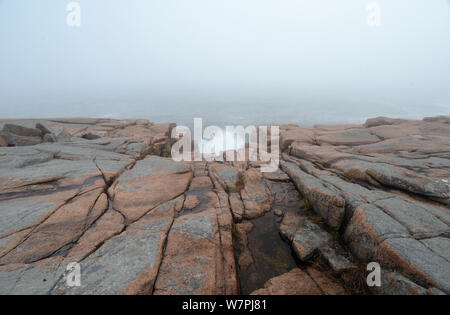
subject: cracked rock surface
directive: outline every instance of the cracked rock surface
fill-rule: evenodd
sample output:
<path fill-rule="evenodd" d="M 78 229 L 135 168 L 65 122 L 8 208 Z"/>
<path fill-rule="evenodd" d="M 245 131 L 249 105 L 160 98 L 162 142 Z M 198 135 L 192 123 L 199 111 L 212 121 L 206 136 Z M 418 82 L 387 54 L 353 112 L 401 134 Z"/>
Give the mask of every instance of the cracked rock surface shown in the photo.
<path fill-rule="evenodd" d="M 317 294 L 321 295 L 362 294 L 450 294 L 450 118 L 442 117 L 408 120 L 379 117 L 370 119 L 363 125 L 320 126 L 305 128 L 294 125 L 280 125 L 280 167 L 276 172 L 262 173 L 255 161 L 174 162 L 170 157 L 172 123 L 158 124 L 141 119 L 119 120 L 82 118 L 52 119 L 0 120 L 0 294 Z M 367 262 L 378 262 L 381 268 L 382 287 L 369 288 L 366 284 Z M 75 262 L 80 266 L 81 286 L 69 286 L 70 264 Z"/>

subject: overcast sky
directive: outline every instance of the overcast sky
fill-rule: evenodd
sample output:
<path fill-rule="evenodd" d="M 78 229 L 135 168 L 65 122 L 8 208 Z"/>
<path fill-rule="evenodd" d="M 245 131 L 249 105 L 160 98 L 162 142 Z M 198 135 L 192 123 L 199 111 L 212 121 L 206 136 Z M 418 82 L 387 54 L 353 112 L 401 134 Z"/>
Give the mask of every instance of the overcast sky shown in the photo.
<path fill-rule="evenodd" d="M 66 22 L 68 0 L 0 0 L 0 117 L 88 116 L 109 117 L 144 117 L 153 120 L 167 120 L 182 122 L 195 116 L 217 123 L 301 122 L 305 124 L 335 122 L 359 122 L 370 116 L 418 117 L 440 114 L 450 115 L 450 2 L 446 0 L 394 0 L 376 1 L 381 7 L 381 26 L 371 28 L 367 23 L 367 1 L 359 0 L 79 0 L 81 7 L 81 27 L 69 27 Z"/>

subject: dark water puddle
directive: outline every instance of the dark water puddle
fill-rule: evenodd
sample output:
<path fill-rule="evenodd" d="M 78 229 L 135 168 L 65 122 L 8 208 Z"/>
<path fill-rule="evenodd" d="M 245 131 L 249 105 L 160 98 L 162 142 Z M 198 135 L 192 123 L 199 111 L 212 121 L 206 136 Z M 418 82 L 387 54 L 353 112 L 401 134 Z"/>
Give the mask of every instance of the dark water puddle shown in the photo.
<path fill-rule="evenodd" d="M 291 213 L 304 213 L 302 197 L 291 182 L 279 182 L 266 180 L 266 184 L 274 195 L 274 201 L 271 211 L 267 213 L 262 217 L 250 220 L 253 225 L 253 229 L 247 233 L 248 243 L 247 247 L 251 252 L 253 259 L 253 264 L 247 267 L 238 268 L 242 294 L 248 294 L 256 290 L 264 287 L 265 282 L 272 278 L 288 272 L 299 265 L 294 256 L 290 245 L 283 240 L 279 231 L 280 219 L 274 213 L 275 210 L 281 210 L 284 214 Z M 240 251 L 235 254 L 239 257 Z"/>
<path fill-rule="evenodd" d="M 297 266 L 292 254 L 290 246 L 280 237 L 278 226 L 276 222 L 277 217 L 270 211 L 265 216 L 252 220 L 254 227 L 247 235 L 248 239 L 248 247 L 252 254 L 254 263 L 250 266 L 246 268 L 240 268 L 239 273 L 242 294 L 248 294 L 263 287 L 265 282 L 272 278 L 287 272 Z"/>

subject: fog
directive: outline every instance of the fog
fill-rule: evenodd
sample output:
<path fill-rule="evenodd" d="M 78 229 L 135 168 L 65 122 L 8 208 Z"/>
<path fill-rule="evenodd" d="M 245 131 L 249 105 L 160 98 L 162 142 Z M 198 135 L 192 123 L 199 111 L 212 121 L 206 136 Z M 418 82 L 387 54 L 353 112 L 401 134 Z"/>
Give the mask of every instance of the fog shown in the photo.
<path fill-rule="evenodd" d="M 194 117 L 202 117 L 205 123 L 221 125 L 234 124 L 299 123 L 309 126 L 316 123 L 359 123 L 372 116 L 416 118 L 441 114 L 450 115 L 450 2 L 446 0 L 376 0 L 380 8 L 380 26 L 369 26 L 367 4 L 372 1 L 347 0 L 79 0 L 81 11 L 81 27 L 69 27 L 66 22 L 68 0 L 0 0 L 0 118 L 32 117 L 83 116 L 118 118 L 138 117 L 158 121 L 171 121 L 189 125 Z"/>

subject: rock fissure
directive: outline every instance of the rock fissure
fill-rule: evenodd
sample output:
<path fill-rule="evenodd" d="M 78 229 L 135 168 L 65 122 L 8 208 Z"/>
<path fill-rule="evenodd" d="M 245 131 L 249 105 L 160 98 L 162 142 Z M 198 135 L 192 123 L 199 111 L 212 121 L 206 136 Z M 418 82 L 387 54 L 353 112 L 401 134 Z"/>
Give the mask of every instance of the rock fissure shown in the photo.
<path fill-rule="evenodd" d="M 431 294 L 450 293 L 450 241 L 449 185 L 445 183 L 450 165 L 448 142 L 449 126 L 443 119 L 418 121 L 380 119 L 376 118 L 362 125 L 303 128 L 293 125 L 280 126 L 281 169 L 271 174 L 261 174 L 259 162 L 229 162 L 225 161 L 175 162 L 169 158 L 173 124 L 154 124 L 145 120 L 65 119 L 8 121 L 6 126 L 0 119 L 9 147 L 0 149 L 0 293 L 13 294 L 246 294 Z M 377 260 L 384 271 L 382 288 L 370 289 L 365 286 L 365 263 Z M 65 284 L 66 267 L 69 262 L 79 262 L 82 272 L 82 286 L 71 288 Z"/>

